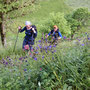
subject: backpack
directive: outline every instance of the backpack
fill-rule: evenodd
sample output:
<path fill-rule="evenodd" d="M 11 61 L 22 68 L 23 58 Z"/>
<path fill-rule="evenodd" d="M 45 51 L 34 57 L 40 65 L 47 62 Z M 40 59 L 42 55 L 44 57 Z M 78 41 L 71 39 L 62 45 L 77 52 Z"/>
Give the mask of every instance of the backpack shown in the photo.
<path fill-rule="evenodd" d="M 51 30 L 51 35 L 54 35 L 56 39 L 59 35 L 58 32 L 59 32 L 59 28 L 56 32 L 53 30 Z"/>
<path fill-rule="evenodd" d="M 36 34 L 33 34 L 33 38 L 36 38 L 37 36 L 37 29 L 35 25 L 32 25 L 32 28 L 34 28 L 36 32 Z"/>

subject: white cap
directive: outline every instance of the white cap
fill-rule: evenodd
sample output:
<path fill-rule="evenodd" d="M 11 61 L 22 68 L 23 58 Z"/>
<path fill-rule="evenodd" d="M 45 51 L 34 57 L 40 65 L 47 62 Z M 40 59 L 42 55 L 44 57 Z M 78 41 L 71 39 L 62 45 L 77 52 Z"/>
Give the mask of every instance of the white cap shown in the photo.
<path fill-rule="evenodd" d="M 31 25 L 31 22 L 29 21 L 27 21 L 26 20 L 25 25 Z"/>

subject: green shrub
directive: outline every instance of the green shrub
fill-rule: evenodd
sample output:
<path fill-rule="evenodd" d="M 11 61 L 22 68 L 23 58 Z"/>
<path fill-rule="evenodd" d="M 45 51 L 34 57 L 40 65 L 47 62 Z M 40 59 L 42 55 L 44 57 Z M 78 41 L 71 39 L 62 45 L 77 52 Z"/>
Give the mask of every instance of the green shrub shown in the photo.
<path fill-rule="evenodd" d="M 59 27 L 60 31 L 62 34 L 67 36 L 71 34 L 71 30 L 69 25 L 67 23 L 66 19 L 64 18 L 64 14 L 59 12 L 60 13 L 51 13 L 48 19 L 45 20 L 43 24 L 40 25 L 40 32 L 42 32 L 47 33 L 51 31 L 49 30 L 52 30 L 54 25 L 57 25 Z"/>

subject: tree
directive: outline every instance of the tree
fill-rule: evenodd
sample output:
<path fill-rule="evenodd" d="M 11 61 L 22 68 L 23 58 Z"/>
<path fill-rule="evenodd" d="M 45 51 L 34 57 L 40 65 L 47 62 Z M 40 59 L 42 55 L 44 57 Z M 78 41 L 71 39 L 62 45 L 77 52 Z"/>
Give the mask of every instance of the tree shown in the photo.
<path fill-rule="evenodd" d="M 90 17 L 90 13 L 87 8 L 78 8 L 78 9 L 73 12 L 73 13 L 66 15 L 66 17 L 65 17 L 68 22 L 68 26 L 69 24 L 71 28 L 71 39 L 73 39 L 75 32 L 81 29 L 81 27 L 87 25 L 86 22 L 89 21 Z"/>
<path fill-rule="evenodd" d="M 72 18 L 78 20 L 78 23 L 79 21 L 82 25 L 86 25 L 86 23 L 90 18 L 90 11 L 89 13 L 88 8 L 79 8 L 73 13 Z"/>
<path fill-rule="evenodd" d="M 5 46 L 6 44 L 6 37 L 5 24 L 4 20 L 5 22 L 5 15 L 13 11 L 18 10 L 24 7 L 27 7 L 31 5 L 38 0 L 0 0 L 0 30 L 2 45 Z"/>
<path fill-rule="evenodd" d="M 75 32 L 79 30 L 81 25 L 81 23 L 77 21 L 77 20 L 72 18 L 72 14 L 70 14 L 66 16 L 66 20 L 68 21 L 68 25 L 70 25 L 71 31 L 71 39 L 73 39 Z"/>

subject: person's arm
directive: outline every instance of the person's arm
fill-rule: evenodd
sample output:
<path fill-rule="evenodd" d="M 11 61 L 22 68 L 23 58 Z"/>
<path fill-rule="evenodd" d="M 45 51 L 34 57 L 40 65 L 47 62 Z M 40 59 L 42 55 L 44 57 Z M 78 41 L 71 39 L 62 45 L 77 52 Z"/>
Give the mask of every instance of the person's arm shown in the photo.
<path fill-rule="evenodd" d="M 26 27 L 22 28 L 24 29 L 19 29 L 19 31 L 20 33 L 24 31 L 25 31 Z"/>
<path fill-rule="evenodd" d="M 34 36 L 34 38 L 37 37 L 37 29 L 33 28 L 32 29 Z"/>
<path fill-rule="evenodd" d="M 49 38 L 47 37 L 51 35 L 51 32 L 50 32 L 44 37 Z"/>
<path fill-rule="evenodd" d="M 49 32 L 48 36 L 52 35 L 51 34 L 51 32 Z"/>
<path fill-rule="evenodd" d="M 36 34 L 37 33 L 35 29 L 33 27 L 32 29 L 33 33 Z"/>
<path fill-rule="evenodd" d="M 59 37 L 60 40 L 62 37 L 61 33 L 59 32 L 58 31 Z"/>

